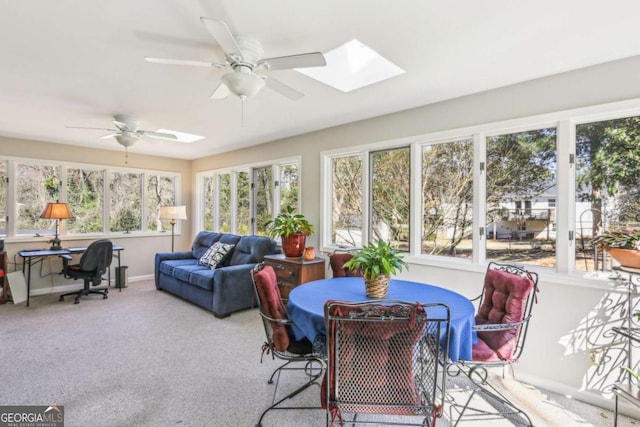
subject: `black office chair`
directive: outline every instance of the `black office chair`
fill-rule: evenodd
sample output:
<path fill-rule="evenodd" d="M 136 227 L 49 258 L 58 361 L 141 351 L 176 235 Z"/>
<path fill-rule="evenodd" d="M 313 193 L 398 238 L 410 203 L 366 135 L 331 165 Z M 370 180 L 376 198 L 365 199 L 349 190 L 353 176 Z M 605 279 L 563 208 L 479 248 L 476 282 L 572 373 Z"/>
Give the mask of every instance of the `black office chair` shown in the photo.
<path fill-rule="evenodd" d="M 59 301 L 64 301 L 64 296 L 75 295 L 75 304 L 79 303 L 80 297 L 90 294 L 99 294 L 103 295 L 103 299 L 108 299 L 108 289 L 104 288 L 94 289 L 89 288 L 91 283 L 94 287 L 101 283 L 103 274 L 108 271 L 112 260 L 113 246 L 111 240 L 103 239 L 91 243 L 87 249 L 82 255 L 78 264 L 68 264 L 72 259 L 71 255 L 62 255 L 63 261 L 63 268 L 62 273 L 66 279 L 84 279 L 84 288 L 79 291 L 64 294 L 59 297 Z"/>

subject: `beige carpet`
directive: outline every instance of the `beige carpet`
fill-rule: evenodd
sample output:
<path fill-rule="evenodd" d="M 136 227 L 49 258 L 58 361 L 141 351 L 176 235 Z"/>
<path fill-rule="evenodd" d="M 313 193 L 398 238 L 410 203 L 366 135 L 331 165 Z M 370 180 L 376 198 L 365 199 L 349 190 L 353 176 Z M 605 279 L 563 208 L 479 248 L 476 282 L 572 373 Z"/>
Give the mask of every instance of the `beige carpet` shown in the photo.
<path fill-rule="evenodd" d="M 234 314 L 225 319 L 217 319 L 211 313 L 154 288 L 152 281 L 132 283 L 121 292 L 112 289 L 107 300 L 97 296 L 85 299 L 77 306 L 72 301 L 58 302 L 56 294 L 31 298 L 31 307 L 10 304 L 0 305 L 0 358 L 2 369 L 0 393 L 0 405 L 64 405 L 66 427 L 107 426 L 254 426 L 270 399 L 273 386 L 265 382 L 277 363 L 267 356 L 260 364 L 264 333 L 256 309 Z M 506 380 L 503 385 L 527 410 L 536 426 L 613 426 L 612 412 L 588 405 L 511 380 Z M 326 414 L 321 410 L 271 411 L 264 419 L 264 427 L 324 426 Z M 517 419 L 464 419 L 459 426 L 504 426 L 523 425 Z M 297 397 L 293 404 L 317 405 L 320 391 L 316 386 Z M 461 383 L 451 380 L 449 391 L 453 399 L 463 399 L 468 392 Z M 300 378 L 286 376 L 281 387 L 294 387 Z M 619 426 L 638 426 L 637 421 L 621 416 Z M 447 412 L 437 425 L 451 426 Z"/>

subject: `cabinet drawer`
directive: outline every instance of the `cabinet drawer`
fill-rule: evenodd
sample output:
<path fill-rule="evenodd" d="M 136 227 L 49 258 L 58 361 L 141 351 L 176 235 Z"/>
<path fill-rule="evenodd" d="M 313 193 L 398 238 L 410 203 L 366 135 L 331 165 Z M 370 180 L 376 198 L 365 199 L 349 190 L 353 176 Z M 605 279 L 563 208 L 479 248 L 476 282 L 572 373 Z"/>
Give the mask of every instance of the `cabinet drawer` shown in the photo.
<path fill-rule="evenodd" d="M 289 294 L 294 288 L 298 286 L 298 285 L 299 284 L 286 281 L 282 281 L 278 280 L 278 286 L 280 291 L 280 295 L 282 299 L 288 299 L 289 295 Z"/>
<path fill-rule="evenodd" d="M 291 282 L 295 284 L 299 284 L 299 276 L 300 278 L 299 269 L 297 266 L 288 264 L 280 263 L 269 263 L 274 269 L 279 282 L 284 281 Z"/>

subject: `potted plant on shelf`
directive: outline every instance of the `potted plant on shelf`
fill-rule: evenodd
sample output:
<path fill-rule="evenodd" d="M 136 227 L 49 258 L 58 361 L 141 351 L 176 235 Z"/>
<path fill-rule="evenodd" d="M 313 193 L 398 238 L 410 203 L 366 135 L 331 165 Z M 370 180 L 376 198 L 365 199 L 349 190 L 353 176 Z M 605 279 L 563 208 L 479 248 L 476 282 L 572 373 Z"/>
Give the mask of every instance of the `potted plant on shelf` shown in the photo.
<path fill-rule="evenodd" d="M 344 264 L 344 267 L 354 270 L 360 269 L 364 278 L 367 295 L 372 298 L 385 298 L 387 295 L 389 282 L 391 275 L 401 271 L 408 266 L 401 253 L 394 249 L 386 242 L 380 239 L 378 242 L 370 242 L 362 248 L 360 252 L 354 253 L 352 258 Z"/>
<path fill-rule="evenodd" d="M 621 265 L 625 267 L 636 268 L 640 268 L 640 231 L 635 229 L 622 228 L 615 230 L 606 230 L 599 234 L 593 239 L 593 243 L 596 248 L 606 251 Z"/>
<path fill-rule="evenodd" d="M 277 215 L 274 219 L 267 222 L 266 225 L 268 232 L 270 238 L 274 239 L 280 237 L 282 242 L 282 246 L 285 256 L 290 257 L 301 257 L 304 251 L 307 237 L 313 233 L 314 227 L 302 214 L 296 213 L 292 207 L 288 206 L 284 211 Z"/>

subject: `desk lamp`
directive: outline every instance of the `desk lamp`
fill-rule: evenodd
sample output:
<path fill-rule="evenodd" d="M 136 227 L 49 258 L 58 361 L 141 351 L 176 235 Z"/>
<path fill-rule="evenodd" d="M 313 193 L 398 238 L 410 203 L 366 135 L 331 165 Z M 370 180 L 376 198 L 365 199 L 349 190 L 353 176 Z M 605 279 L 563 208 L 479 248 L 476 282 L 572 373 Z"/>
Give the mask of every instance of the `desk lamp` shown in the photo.
<path fill-rule="evenodd" d="M 160 208 L 160 220 L 169 220 L 172 227 L 172 253 L 174 250 L 174 237 L 175 225 L 177 220 L 187 220 L 186 210 L 186 206 L 183 205 L 179 206 L 168 206 Z"/>
<path fill-rule="evenodd" d="M 49 243 L 52 243 L 50 250 L 61 250 L 61 241 L 59 238 L 59 220 L 64 219 L 70 219 L 74 217 L 70 210 L 68 203 L 53 202 L 49 202 L 40 216 L 40 218 L 45 219 L 56 219 L 55 238 L 49 241 Z"/>

